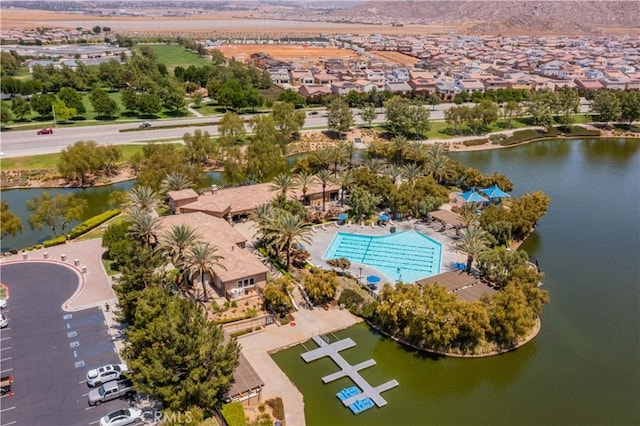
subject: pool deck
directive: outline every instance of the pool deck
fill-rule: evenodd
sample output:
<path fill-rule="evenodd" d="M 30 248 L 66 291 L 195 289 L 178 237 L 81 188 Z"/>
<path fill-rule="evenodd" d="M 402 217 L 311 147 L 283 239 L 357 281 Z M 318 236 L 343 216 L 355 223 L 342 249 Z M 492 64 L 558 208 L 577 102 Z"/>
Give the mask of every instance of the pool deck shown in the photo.
<path fill-rule="evenodd" d="M 414 220 L 394 221 L 386 226 L 378 226 L 349 224 L 339 225 L 335 223 L 314 226 L 313 240 L 307 249 L 310 251 L 310 263 L 325 269 L 330 269 L 323 257 L 337 232 L 374 236 L 389 235 L 391 226 L 396 226 L 396 232 L 411 230 L 419 232 L 437 241 L 442 244 L 440 273 L 456 270 L 453 266 L 455 262 L 466 262 L 466 256 L 462 253 L 456 251 L 454 247 L 455 242 L 451 237 L 449 232 L 440 232 L 422 222 Z M 350 272 L 352 276 L 357 277 L 361 276 L 363 280 L 365 276 L 376 275 L 383 277 L 381 284 L 385 282 L 395 284 L 395 279 L 386 275 L 377 269 L 361 263 L 352 262 Z"/>
<path fill-rule="evenodd" d="M 343 377 L 348 376 L 363 392 L 343 400 L 343 404 L 347 407 L 356 401 L 368 397 L 379 407 L 385 406 L 388 402 L 379 394 L 400 384 L 395 379 L 387 382 L 375 387 L 371 386 L 359 373 L 360 370 L 370 367 L 376 364 L 375 360 L 371 359 L 355 365 L 349 364 L 339 353 L 339 351 L 353 347 L 357 344 L 350 338 L 343 339 L 333 343 L 328 343 L 319 336 L 315 335 L 311 339 L 320 347 L 300 355 L 306 363 L 311 362 L 326 356 L 328 356 L 340 367 L 339 371 L 323 377 L 322 380 L 325 384 Z"/>

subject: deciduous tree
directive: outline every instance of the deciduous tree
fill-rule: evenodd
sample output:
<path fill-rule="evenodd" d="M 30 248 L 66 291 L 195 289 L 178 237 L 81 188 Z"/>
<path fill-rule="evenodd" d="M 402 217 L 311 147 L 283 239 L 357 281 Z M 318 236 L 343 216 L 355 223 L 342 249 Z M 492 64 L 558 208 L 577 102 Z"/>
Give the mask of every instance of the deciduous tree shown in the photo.
<path fill-rule="evenodd" d="M 86 201 L 77 197 L 70 193 L 64 195 L 60 193 L 53 197 L 49 191 L 45 191 L 40 195 L 36 195 L 25 203 L 28 210 L 33 213 L 28 218 L 30 226 L 35 229 L 41 229 L 46 226 L 57 236 L 65 230 L 69 223 L 75 220 L 80 220 L 87 205 Z"/>

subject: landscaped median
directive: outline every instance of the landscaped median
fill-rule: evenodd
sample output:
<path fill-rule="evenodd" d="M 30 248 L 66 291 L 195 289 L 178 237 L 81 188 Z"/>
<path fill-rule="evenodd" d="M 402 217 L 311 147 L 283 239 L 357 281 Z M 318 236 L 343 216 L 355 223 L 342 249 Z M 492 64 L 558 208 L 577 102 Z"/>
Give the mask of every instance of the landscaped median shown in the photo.
<path fill-rule="evenodd" d="M 490 138 L 493 142 L 503 146 L 508 146 L 540 139 L 563 137 L 597 137 L 601 136 L 600 130 L 590 129 L 580 126 L 563 127 L 559 126 L 547 130 L 537 129 L 527 129 L 514 131 L 512 135 L 501 138 L 500 135 L 494 135 Z"/>
<path fill-rule="evenodd" d="M 45 248 L 65 243 L 66 239 L 74 239 L 86 233 L 112 218 L 120 214 L 121 210 L 119 209 L 113 209 L 93 217 L 81 223 L 72 229 L 67 236 L 63 235 L 57 237 L 43 242 Z"/>

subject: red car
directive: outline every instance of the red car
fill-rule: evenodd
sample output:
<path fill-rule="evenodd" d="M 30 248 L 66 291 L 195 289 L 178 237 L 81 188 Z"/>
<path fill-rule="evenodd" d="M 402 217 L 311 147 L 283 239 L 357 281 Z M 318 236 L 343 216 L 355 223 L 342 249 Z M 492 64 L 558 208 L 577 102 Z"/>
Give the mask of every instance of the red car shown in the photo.
<path fill-rule="evenodd" d="M 38 135 L 51 134 L 53 133 L 53 129 L 51 128 L 45 128 L 37 131 L 37 133 Z"/>

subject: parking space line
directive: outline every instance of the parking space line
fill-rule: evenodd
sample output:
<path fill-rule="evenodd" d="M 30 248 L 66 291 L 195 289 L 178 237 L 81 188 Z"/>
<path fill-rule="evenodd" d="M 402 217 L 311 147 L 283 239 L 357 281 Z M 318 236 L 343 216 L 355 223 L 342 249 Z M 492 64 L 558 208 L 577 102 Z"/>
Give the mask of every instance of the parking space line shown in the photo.
<path fill-rule="evenodd" d="M 2 341 L 6 340 L 11 339 L 11 336 L 7 337 L 0 338 L 0 341 Z"/>
<path fill-rule="evenodd" d="M 0 413 L 11 410 L 13 410 L 17 407 L 15 406 L 11 407 L 2 409 L 0 409 Z"/>
<path fill-rule="evenodd" d="M 83 397 L 88 396 L 90 392 L 86 392 L 88 393 L 82 394 Z"/>
<path fill-rule="evenodd" d="M 5 369 L 0 371 L 0 373 L 3 373 L 13 371 L 13 368 L 8 368 L 10 369 Z"/>
<path fill-rule="evenodd" d="M 87 382 L 87 380 L 81 380 L 83 381 L 79 381 L 78 384 L 82 384 Z"/>
<path fill-rule="evenodd" d="M 12 425 L 16 423 L 17 423 L 17 421 L 13 421 L 8 423 L 2 424 L 2 426 L 7 426 Z"/>
<path fill-rule="evenodd" d="M 9 350 L 13 349 L 12 348 L 11 346 L 7 347 L 0 348 L 0 351 Z"/>
<path fill-rule="evenodd" d="M 0 359 L 0 363 L 1 362 L 7 361 L 12 359 L 12 357 L 10 357 L 6 358 Z"/>
<path fill-rule="evenodd" d="M 90 407 L 86 407 L 85 410 L 86 411 L 91 409 L 95 407 L 91 406 L 88 406 Z"/>
<path fill-rule="evenodd" d="M 99 423 L 99 420 L 95 420 L 97 421 L 94 421 L 88 424 L 91 425 Z"/>

